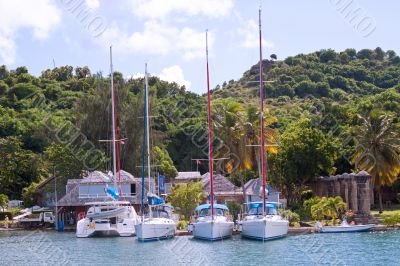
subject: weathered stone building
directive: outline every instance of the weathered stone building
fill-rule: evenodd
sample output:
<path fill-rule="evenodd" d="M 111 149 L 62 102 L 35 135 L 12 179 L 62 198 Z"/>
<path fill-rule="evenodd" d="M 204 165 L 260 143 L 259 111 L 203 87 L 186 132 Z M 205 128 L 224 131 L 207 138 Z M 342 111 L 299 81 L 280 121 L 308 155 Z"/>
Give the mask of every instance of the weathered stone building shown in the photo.
<path fill-rule="evenodd" d="M 371 177 L 366 171 L 362 171 L 356 174 L 352 173 L 326 177 L 321 177 L 313 184 L 313 192 L 320 197 L 331 197 L 340 196 L 346 203 L 349 209 L 353 211 L 357 218 L 367 218 L 370 216 L 371 200 L 371 186 L 370 181 Z"/>

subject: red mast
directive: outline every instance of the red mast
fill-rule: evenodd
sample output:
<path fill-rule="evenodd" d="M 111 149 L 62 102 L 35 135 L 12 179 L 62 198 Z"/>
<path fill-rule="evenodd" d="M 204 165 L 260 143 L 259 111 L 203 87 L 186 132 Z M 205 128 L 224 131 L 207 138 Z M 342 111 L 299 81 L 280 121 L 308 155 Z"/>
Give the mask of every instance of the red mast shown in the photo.
<path fill-rule="evenodd" d="M 261 19 L 261 8 L 260 6 L 259 13 L 259 53 L 260 57 L 259 66 L 259 79 L 260 101 L 260 108 L 261 130 L 261 170 L 262 174 L 263 200 L 263 215 L 267 214 L 266 213 L 266 168 L 265 147 L 264 124 L 264 107 L 263 78 L 262 52 L 262 42 Z"/>
<path fill-rule="evenodd" d="M 208 123 L 209 135 L 208 139 L 209 145 L 209 162 L 210 184 L 210 193 L 211 209 L 212 221 L 214 218 L 214 201 L 213 180 L 213 157 L 212 136 L 212 128 L 211 109 L 211 105 L 210 86 L 209 75 L 208 54 L 208 29 L 206 32 L 206 62 L 207 84 L 207 91 L 208 89 L 207 99 Z"/>

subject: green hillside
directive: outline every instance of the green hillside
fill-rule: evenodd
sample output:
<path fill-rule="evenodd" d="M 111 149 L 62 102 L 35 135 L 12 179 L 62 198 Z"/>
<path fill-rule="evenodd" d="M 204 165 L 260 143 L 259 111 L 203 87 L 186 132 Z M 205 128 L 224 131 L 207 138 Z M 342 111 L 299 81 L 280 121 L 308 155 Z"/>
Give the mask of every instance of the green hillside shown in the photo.
<path fill-rule="evenodd" d="M 265 86 L 268 142 L 278 144 L 279 148 L 268 148 L 270 181 L 285 192 L 305 186 L 317 176 L 355 170 L 354 158 L 358 153 L 357 138 L 362 126 L 359 114 L 373 122 L 385 117 L 390 125 L 390 134 L 399 137 L 398 125 L 400 110 L 400 57 L 393 52 L 377 48 L 360 50 L 349 49 L 338 53 L 332 50 L 323 50 L 309 54 L 289 57 L 282 61 L 273 59 L 263 61 Z M 87 170 L 110 170 L 110 145 L 98 141 L 111 138 L 111 130 L 109 78 L 101 73 L 93 73 L 86 67 L 65 66 L 43 71 L 40 77 L 33 77 L 24 66 L 9 71 L 6 66 L 0 66 L 0 190 L 12 198 L 20 198 L 25 187 L 25 198 L 37 183 L 55 172 L 63 180 L 80 177 Z M 172 178 L 176 170 L 187 171 L 196 169 L 193 158 L 207 158 L 206 97 L 189 92 L 175 83 L 169 83 L 152 76 L 150 80 L 151 108 L 151 135 L 154 159 L 161 167 L 157 170 Z M 232 80 L 216 87 L 212 92 L 213 106 L 215 156 L 230 159 L 218 162 L 216 170 L 228 175 L 238 186 L 258 175 L 258 148 L 248 146 L 259 143 L 258 83 L 258 64 L 254 64 L 239 80 Z M 119 138 L 127 138 L 126 144 L 121 146 L 121 168 L 138 176 L 141 157 L 143 122 L 143 79 L 125 80 L 120 72 L 114 75 L 117 98 L 118 128 Z M 200 172 L 207 172 L 207 163 L 199 165 Z M 382 184 L 389 185 L 394 182 L 392 178 L 386 178 Z"/>

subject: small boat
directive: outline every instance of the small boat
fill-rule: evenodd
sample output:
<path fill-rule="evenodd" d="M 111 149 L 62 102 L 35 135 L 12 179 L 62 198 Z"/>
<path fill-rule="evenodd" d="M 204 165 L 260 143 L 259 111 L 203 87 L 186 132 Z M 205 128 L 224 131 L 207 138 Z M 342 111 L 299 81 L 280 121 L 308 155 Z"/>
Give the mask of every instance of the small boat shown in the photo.
<path fill-rule="evenodd" d="M 271 240 L 279 238 L 286 236 L 288 232 L 289 222 L 281 217 L 278 213 L 277 208 L 278 204 L 269 202 L 266 203 L 265 213 L 263 215 L 263 202 L 253 202 L 248 204 L 248 212 L 244 219 L 238 223 L 240 227 L 242 232 L 242 236 L 246 238 L 260 240 Z"/>
<path fill-rule="evenodd" d="M 213 157 L 212 134 L 211 100 L 209 75 L 208 56 L 208 34 L 206 31 L 206 64 L 207 86 L 207 114 L 208 122 L 208 143 L 209 147 L 208 154 L 210 180 L 210 192 L 209 199 L 210 203 L 196 206 L 195 211 L 198 215 L 193 224 L 191 224 L 190 228 L 193 232 L 193 237 L 195 238 L 212 241 L 224 239 L 232 236 L 233 227 L 234 223 L 228 219 L 227 215 L 229 211 L 226 205 L 216 204 L 215 195 L 213 191 Z"/>
<path fill-rule="evenodd" d="M 369 231 L 373 226 L 374 228 L 374 224 L 358 225 L 350 225 L 345 221 L 344 221 L 338 226 L 323 226 L 319 221 L 316 225 L 316 226 L 319 230 L 320 233 L 336 233 L 355 232 L 365 232 Z"/>
<path fill-rule="evenodd" d="M 171 213 L 167 211 L 168 207 L 172 210 L 171 206 L 165 204 L 164 200 L 158 196 L 152 193 L 151 180 L 150 136 L 149 119 L 149 89 L 148 82 L 147 63 L 145 67 L 144 106 L 144 134 L 142 152 L 142 182 L 141 213 L 141 222 L 135 225 L 136 234 L 139 241 L 147 241 L 167 239 L 174 237 L 176 230 L 176 225 L 175 221 L 171 219 Z M 147 152 L 147 163 L 148 185 L 149 185 L 147 199 L 149 211 L 147 218 L 145 214 L 144 204 L 145 168 L 145 156 Z"/>
<path fill-rule="evenodd" d="M 82 217 L 77 223 L 76 236 L 80 238 L 86 238 L 96 236 L 133 236 L 135 233 L 135 224 L 137 223 L 138 219 L 135 209 L 131 206 L 130 202 L 124 201 L 110 201 L 106 202 L 97 202 L 87 203 L 86 205 L 90 206 L 87 212 L 86 217 Z"/>
<path fill-rule="evenodd" d="M 211 204 L 204 204 L 196 207 L 195 212 L 197 217 L 194 223 L 190 226 L 193 233 L 194 238 L 213 241 L 228 238 L 232 236 L 233 227 L 234 223 L 230 219 L 228 216 L 229 211 L 226 205 L 220 204 L 214 204 L 214 218 L 211 214 Z"/>

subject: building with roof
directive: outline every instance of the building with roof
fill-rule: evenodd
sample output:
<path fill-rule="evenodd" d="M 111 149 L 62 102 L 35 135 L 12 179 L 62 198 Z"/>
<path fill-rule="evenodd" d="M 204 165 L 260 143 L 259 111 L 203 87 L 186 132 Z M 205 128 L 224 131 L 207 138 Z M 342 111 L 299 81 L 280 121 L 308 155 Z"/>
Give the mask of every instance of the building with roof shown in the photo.
<path fill-rule="evenodd" d="M 262 183 L 260 178 L 250 179 L 244 186 L 244 188 L 246 195 L 246 202 L 253 202 L 262 201 L 262 194 L 261 196 L 262 188 Z M 286 205 L 287 201 L 282 197 L 280 192 L 274 188 L 267 184 L 268 195 L 267 200 L 267 201 L 274 202 L 279 202 L 283 204 L 284 205 Z"/>
<path fill-rule="evenodd" d="M 243 192 L 241 188 L 236 186 L 231 182 L 224 176 L 220 174 L 213 174 L 214 184 L 214 193 L 217 199 L 217 203 L 225 203 L 229 201 L 235 201 L 239 203 L 243 203 Z M 210 175 L 211 174 L 207 173 L 203 175 L 201 180 L 202 184 L 202 189 L 205 194 L 209 195 L 210 191 Z"/>
<path fill-rule="evenodd" d="M 178 174 L 173 181 L 174 184 L 182 183 L 195 182 L 200 181 L 202 178 L 202 174 L 201 176 L 200 172 L 178 172 Z"/>
<path fill-rule="evenodd" d="M 89 202 L 109 201 L 110 197 L 105 192 L 105 188 L 114 186 L 114 180 L 111 172 L 107 174 L 99 171 L 90 172 L 84 179 L 69 179 L 66 186 L 66 192 L 64 196 L 59 199 L 57 203 L 59 211 L 59 219 L 64 221 L 70 225 L 75 224 L 79 213 L 86 212 L 88 208 L 85 204 Z M 120 181 L 122 193 L 122 200 L 130 202 L 138 212 L 141 201 L 141 188 L 142 182 L 141 178 L 136 178 L 126 171 L 120 170 Z M 148 191 L 148 180 L 145 178 L 145 196 Z M 151 186 L 154 187 L 154 180 L 152 180 Z"/>

